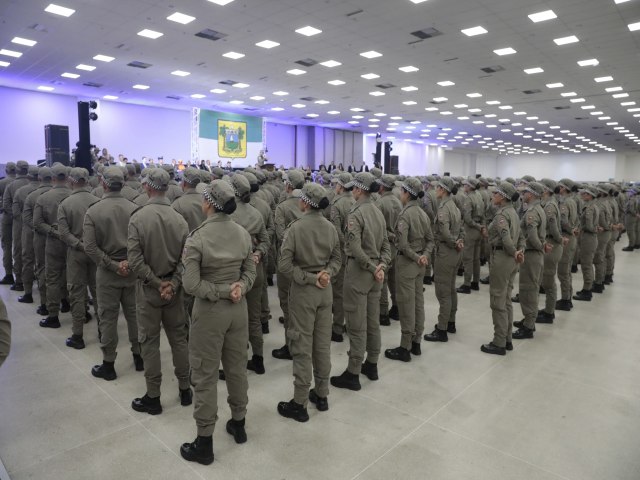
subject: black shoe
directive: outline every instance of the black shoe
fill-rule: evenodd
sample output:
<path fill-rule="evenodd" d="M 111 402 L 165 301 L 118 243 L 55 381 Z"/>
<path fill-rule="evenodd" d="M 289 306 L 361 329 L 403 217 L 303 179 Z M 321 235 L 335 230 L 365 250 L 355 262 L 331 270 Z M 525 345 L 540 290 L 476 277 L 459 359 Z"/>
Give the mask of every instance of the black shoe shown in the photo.
<path fill-rule="evenodd" d="M 524 326 L 524 319 L 522 320 L 513 322 L 513 326 L 519 329 L 524 328 L 528 328 Z M 536 331 L 535 324 L 532 330 L 534 332 Z"/>
<path fill-rule="evenodd" d="M 246 443 L 247 439 L 247 435 L 245 429 L 245 420 L 244 418 L 241 420 L 237 420 L 231 419 L 227 422 L 226 427 L 226 432 L 233 436 L 236 443 L 239 444 Z"/>
<path fill-rule="evenodd" d="M 464 274 L 464 270 L 463 268 L 459 268 L 457 271 L 457 276 L 462 277 Z"/>
<path fill-rule="evenodd" d="M 272 278 L 272 276 L 268 276 L 267 278 L 267 282 L 268 286 L 274 286 L 273 276 Z"/>
<path fill-rule="evenodd" d="M 466 294 L 470 294 L 471 292 L 471 287 L 463 284 L 464 285 L 462 285 L 456 289 L 457 293 Z"/>
<path fill-rule="evenodd" d="M 448 342 L 448 338 L 447 331 L 441 330 L 437 328 L 435 328 L 435 330 L 430 334 L 425 334 L 423 338 L 427 341 L 432 342 Z"/>
<path fill-rule="evenodd" d="M 388 315 L 380 314 L 379 321 L 381 326 L 390 326 L 390 320 Z"/>
<path fill-rule="evenodd" d="M 568 300 L 561 299 L 556 302 L 555 308 L 556 310 L 565 311 L 570 311 L 572 307 L 571 302 L 572 301 Z"/>
<path fill-rule="evenodd" d="M 268 334 L 270 333 L 269 329 L 269 325 L 268 320 L 267 322 L 263 322 L 261 325 L 263 335 L 264 334 Z"/>
<path fill-rule="evenodd" d="M 495 346 L 492 341 L 491 343 L 487 344 L 483 344 L 481 347 L 481 351 L 485 353 L 498 355 L 502 355 L 502 356 L 506 355 L 506 348 Z"/>
<path fill-rule="evenodd" d="M 218 376 L 220 381 L 226 381 L 226 376 L 223 370 L 221 369 L 219 369 L 219 374 Z"/>
<path fill-rule="evenodd" d="M 179 394 L 180 402 L 182 406 L 188 406 L 192 404 L 193 398 L 193 394 L 192 390 L 189 387 L 185 389 L 179 389 Z"/>
<path fill-rule="evenodd" d="M 470 288 L 474 291 L 479 291 L 479 286 L 478 282 L 471 282 Z"/>
<path fill-rule="evenodd" d="M 594 283 L 592 289 L 592 293 L 596 293 L 601 294 L 603 293 L 605 289 L 604 284 L 602 284 Z"/>
<path fill-rule="evenodd" d="M 340 376 L 334 376 L 330 378 L 331 385 L 337 388 L 341 388 L 348 389 L 354 391 L 360 391 L 361 387 L 359 379 L 359 376 L 351 373 L 346 369 Z"/>
<path fill-rule="evenodd" d="M 44 328 L 60 328 L 61 325 L 57 316 L 53 317 L 48 317 L 44 319 L 39 322 L 39 325 Z"/>
<path fill-rule="evenodd" d="M 69 312 L 71 308 L 70 305 L 69 301 L 66 299 L 62 299 L 60 303 L 60 311 L 61 313 L 65 313 Z"/>
<path fill-rule="evenodd" d="M 392 306 L 388 313 L 388 317 L 391 319 L 395 320 L 399 320 L 399 311 L 397 305 L 392 305 Z"/>
<path fill-rule="evenodd" d="M 541 309 L 538 313 L 536 320 L 536 323 L 545 324 L 553 324 L 555 318 L 555 314 L 553 313 L 549 313 Z"/>
<path fill-rule="evenodd" d="M 9 274 L 8 274 L 1 280 L 0 281 L 0 285 L 12 285 L 15 283 L 14 280 L 13 275 Z"/>
<path fill-rule="evenodd" d="M 488 276 L 480 279 L 480 283 L 486 285 L 490 284 L 490 276 Z"/>
<path fill-rule="evenodd" d="M 487 261 L 488 260 L 484 257 L 481 257 L 480 262 L 481 267 L 486 265 Z"/>
<path fill-rule="evenodd" d="M 85 344 L 81 335 L 73 335 L 72 336 L 66 339 L 66 346 L 76 349 L 80 350 L 85 348 Z"/>
<path fill-rule="evenodd" d="M 517 294 L 511 298 L 511 301 L 514 303 L 519 303 L 519 293 Z"/>
<path fill-rule="evenodd" d="M 345 340 L 344 339 L 343 335 L 332 331 L 331 340 L 331 341 L 339 343 L 341 343 Z"/>
<path fill-rule="evenodd" d="M 89 323 L 92 319 L 93 318 L 89 311 L 86 311 L 85 320 L 85 324 Z"/>
<path fill-rule="evenodd" d="M 423 279 L 423 284 L 428 285 L 432 285 L 433 277 L 431 276 L 424 276 Z"/>
<path fill-rule="evenodd" d="M 573 296 L 573 299 L 579 301 L 591 301 L 592 299 L 592 292 L 590 291 L 582 290 L 575 293 L 577 294 Z"/>
<path fill-rule="evenodd" d="M 286 360 L 291 360 L 293 359 L 290 353 L 289 348 L 287 345 L 285 345 L 279 349 L 276 349 L 272 350 L 272 355 L 274 358 Z"/>
<path fill-rule="evenodd" d="M 299 422 L 307 422 L 309 418 L 307 410 L 304 406 L 297 403 L 292 399 L 288 402 L 279 402 L 277 406 L 277 410 L 280 415 L 287 418 L 290 418 Z"/>
<path fill-rule="evenodd" d="M 534 330 L 528 329 L 527 327 L 523 326 L 517 330 L 517 331 L 512 334 L 512 338 L 515 339 L 530 339 L 534 338 Z"/>
<path fill-rule="evenodd" d="M 47 309 L 46 305 L 42 304 L 38 307 L 38 308 L 36 312 L 38 315 L 47 316 L 49 315 L 48 309 Z"/>
<path fill-rule="evenodd" d="M 133 358 L 136 372 L 137 371 L 144 371 L 144 363 L 143 359 L 140 354 L 133 354 Z"/>
<path fill-rule="evenodd" d="M 410 351 L 400 346 L 393 349 L 389 349 L 385 350 L 385 357 L 392 360 L 398 360 L 404 362 L 411 362 L 411 356 Z"/>
<path fill-rule="evenodd" d="M 622 249 L 622 251 L 627 252 L 629 252 L 634 251 L 634 247 L 630 246 L 627 246 Z"/>
<path fill-rule="evenodd" d="M 313 388 L 309 393 L 309 401 L 314 404 L 315 404 L 318 411 L 327 411 L 329 408 L 328 401 L 327 397 L 319 397 Z"/>
<path fill-rule="evenodd" d="M 508 351 L 512 351 L 513 349 L 513 343 L 511 342 L 506 342 L 505 349 Z"/>
<path fill-rule="evenodd" d="M 613 275 L 605 275 L 604 284 L 607 285 L 611 285 L 613 282 Z"/>
<path fill-rule="evenodd" d="M 92 375 L 97 378 L 101 378 L 107 381 L 111 381 L 116 379 L 117 375 L 114 366 L 114 362 L 103 361 L 103 363 L 99 365 L 94 366 L 91 371 Z"/>
<path fill-rule="evenodd" d="M 131 406 L 135 411 L 143 413 L 147 413 L 150 415 L 157 415 L 162 413 L 162 407 L 160 401 L 160 397 L 151 398 L 146 394 L 141 398 L 135 398 L 132 402 Z"/>
<path fill-rule="evenodd" d="M 262 356 L 259 356 L 254 354 L 251 359 L 247 363 L 247 369 L 255 372 L 255 373 L 260 375 L 265 374 L 264 360 Z"/>
<path fill-rule="evenodd" d="M 33 302 L 33 298 L 31 293 L 28 293 L 18 297 L 18 301 L 19 303 L 32 304 Z"/>
<path fill-rule="evenodd" d="M 455 322 L 448 322 L 447 329 L 447 333 L 455 334 L 457 331 Z"/>
<path fill-rule="evenodd" d="M 180 451 L 181 455 L 185 460 L 199 463 L 205 465 L 209 465 L 214 462 L 214 457 L 212 441 L 212 436 L 205 437 L 199 436 L 191 443 L 185 443 L 181 446 Z"/>
<path fill-rule="evenodd" d="M 377 364 L 372 363 L 366 360 L 361 366 L 361 374 L 365 375 L 369 380 L 373 381 L 377 381 L 379 378 Z"/>
<path fill-rule="evenodd" d="M 539 293 L 540 295 L 544 295 L 546 294 L 545 290 L 541 285 L 539 288 Z"/>
<path fill-rule="evenodd" d="M 279 320 L 279 323 L 284 325 L 284 317 L 282 316 L 280 316 L 278 320 Z"/>
<path fill-rule="evenodd" d="M 10 288 L 10 290 L 15 291 L 24 291 L 24 287 L 23 283 L 14 283 Z"/>
<path fill-rule="evenodd" d="M 577 265 L 572 265 L 571 272 L 572 273 L 576 273 L 578 272 L 578 268 Z"/>
<path fill-rule="evenodd" d="M 421 347 L 420 343 L 416 342 L 412 342 L 412 346 L 410 351 L 412 355 L 419 356 L 421 355 Z"/>

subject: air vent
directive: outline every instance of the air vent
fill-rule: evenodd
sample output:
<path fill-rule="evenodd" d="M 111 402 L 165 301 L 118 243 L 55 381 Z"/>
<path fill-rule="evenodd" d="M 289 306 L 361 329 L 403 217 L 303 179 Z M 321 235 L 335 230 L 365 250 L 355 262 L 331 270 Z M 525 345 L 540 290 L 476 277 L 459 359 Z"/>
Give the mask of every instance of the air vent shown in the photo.
<path fill-rule="evenodd" d="M 126 65 L 132 67 L 137 68 L 146 69 L 152 66 L 152 64 L 145 63 L 140 61 L 133 61 L 129 63 Z"/>
<path fill-rule="evenodd" d="M 541 90 L 537 89 L 533 89 L 531 90 L 527 90 L 523 91 L 523 93 L 529 95 L 534 94 L 541 93 Z"/>
<path fill-rule="evenodd" d="M 31 25 L 27 28 L 40 32 L 48 32 L 48 31 L 45 26 L 44 26 L 40 24 L 36 23 Z"/>
<path fill-rule="evenodd" d="M 479 114 L 475 113 L 476 114 L 472 114 L 472 117 L 484 117 L 484 115 L 483 114 Z"/>
<path fill-rule="evenodd" d="M 231 86 L 237 83 L 239 83 L 238 82 L 231 80 L 223 80 L 225 81 L 221 81 L 218 83 L 225 85 Z"/>
<path fill-rule="evenodd" d="M 249 111 L 255 111 L 259 110 L 259 108 L 251 107 L 248 107 L 244 108 L 244 110 Z"/>
<path fill-rule="evenodd" d="M 557 110 L 569 109 L 572 107 L 568 106 L 557 106 L 553 108 Z"/>
<path fill-rule="evenodd" d="M 351 12 L 347 14 L 346 13 L 346 17 L 350 17 L 355 16 L 361 13 L 363 13 L 363 11 L 362 9 L 358 9 L 358 10 Z"/>
<path fill-rule="evenodd" d="M 425 29 L 412 32 L 410 34 L 422 40 L 431 38 L 442 35 L 442 32 L 434 28 L 427 28 Z"/>
<path fill-rule="evenodd" d="M 316 101 L 318 99 L 314 97 L 301 97 L 300 100 L 308 102 Z"/>
<path fill-rule="evenodd" d="M 477 77 L 480 79 L 487 78 L 493 77 L 492 76 L 490 73 L 489 75 L 485 75 Z"/>
<path fill-rule="evenodd" d="M 170 95 L 166 96 L 166 98 L 174 100 L 181 100 L 182 98 L 182 97 L 175 95 Z"/>
<path fill-rule="evenodd" d="M 591 128 L 595 129 L 602 129 L 605 127 L 599 126 L 595 126 Z"/>
<path fill-rule="evenodd" d="M 88 87 L 99 88 L 103 86 L 103 84 L 91 82 L 85 82 L 87 83 L 83 83 L 83 85 Z"/>
<path fill-rule="evenodd" d="M 575 120 L 586 120 L 589 118 L 587 117 L 575 117 Z"/>
<path fill-rule="evenodd" d="M 382 89 L 388 89 L 397 87 L 396 86 L 396 85 L 388 83 L 384 83 L 386 84 L 379 84 L 375 86 Z"/>
<path fill-rule="evenodd" d="M 308 58 L 306 59 L 299 60 L 295 62 L 294 63 L 307 67 L 311 67 L 317 64 L 319 62 L 313 59 Z"/>
<path fill-rule="evenodd" d="M 196 37 L 198 37 L 209 40 L 214 41 L 216 41 L 224 38 L 228 36 L 229 35 L 210 29 L 205 29 L 195 34 Z"/>
<path fill-rule="evenodd" d="M 446 62 L 449 62 L 454 61 L 460 59 L 457 57 L 452 57 L 454 58 L 449 58 L 442 61 Z"/>
<path fill-rule="evenodd" d="M 486 73 L 494 73 L 502 71 L 506 70 L 505 69 L 505 68 L 499 65 L 495 65 L 497 66 L 492 66 L 481 68 L 482 71 Z"/>

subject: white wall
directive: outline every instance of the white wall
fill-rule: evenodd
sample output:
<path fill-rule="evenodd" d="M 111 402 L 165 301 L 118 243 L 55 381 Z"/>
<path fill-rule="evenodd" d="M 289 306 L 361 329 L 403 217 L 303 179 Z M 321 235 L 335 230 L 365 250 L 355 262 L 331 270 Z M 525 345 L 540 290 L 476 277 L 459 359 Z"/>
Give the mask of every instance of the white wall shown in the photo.
<path fill-rule="evenodd" d="M 558 179 L 566 177 L 579 182 L 588 181 L 599 181 L 612 179 L 623 180 L 617 175 L 616 168 L 618 164 L 618 156 L 614 153 L 586 153 L 584 154 L 551 154 L 545 155 L 539 154 L 512 156 L 500 156 L 497 161 L 497 173 L 502 178 L 510 177 L 517 178 L 530 174 L 536 178 L 546 178 Z M 623 176 L 623 172 L 618 172 Z"/>

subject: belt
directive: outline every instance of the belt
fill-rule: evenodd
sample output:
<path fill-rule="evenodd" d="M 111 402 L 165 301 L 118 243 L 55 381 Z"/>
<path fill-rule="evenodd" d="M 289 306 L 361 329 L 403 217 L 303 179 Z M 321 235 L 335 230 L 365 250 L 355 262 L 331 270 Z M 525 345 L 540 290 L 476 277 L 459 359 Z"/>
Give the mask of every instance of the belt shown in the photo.
<path fill-rule="evenodd" d="M 503 246 L 495 246 L 491 248 L 495 251 L 496 250 L 504 250 Z"/>
<path fill-rule="evenodd" d="M 542 253 L 542 251 L 541 250 L 533 249 L 526 249 L 525 252 L 535 252 Z"/>
<path fill-rule="evenodd" d="M 398 255 L 400 256 L 404 255 L 403 252 L 399 251 L 398 250 Z M 421 255 L 425 254 L 424 253 L 423 251 L 419 252 L 416 252 L 416 254 Z"/>
<path fill-rule="evenodd" d="M 375 261 L 380 261 L 380 258 L 369 258 L 370 260 Z M 352 260 L 356 260 L 356 258 L 352 256 L 347 256 L 347 258 Z"/>
<path fill-rule="evenodd" d="M 171 272 L 163 275 L 158 275 L 158 278 L 162 280 L 168 279 L 172 278 L 175 272 Z"/>

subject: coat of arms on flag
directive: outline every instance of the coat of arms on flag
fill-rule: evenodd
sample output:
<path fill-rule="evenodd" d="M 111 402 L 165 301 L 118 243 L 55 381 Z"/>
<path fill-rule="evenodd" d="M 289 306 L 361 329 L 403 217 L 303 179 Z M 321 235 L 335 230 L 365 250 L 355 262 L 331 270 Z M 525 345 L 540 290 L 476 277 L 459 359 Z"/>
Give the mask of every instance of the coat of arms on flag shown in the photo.
<path fill-rule="evenodd" d="M 241 122 L 222 120 L 218 120 L 218 156 L 222 158 L 247 158 L 247 123 Z"/>

